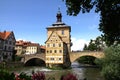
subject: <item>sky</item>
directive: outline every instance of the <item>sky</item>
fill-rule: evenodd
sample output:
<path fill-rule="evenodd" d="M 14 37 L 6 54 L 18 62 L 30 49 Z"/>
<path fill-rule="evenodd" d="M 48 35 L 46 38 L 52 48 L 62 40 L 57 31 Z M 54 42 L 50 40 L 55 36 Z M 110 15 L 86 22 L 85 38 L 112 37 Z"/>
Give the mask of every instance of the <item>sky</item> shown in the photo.
<path fill-rule="evenodd" d="M 80 13 L 76 16 L 71 16 L 67 15 L 65 2 L 62 1 L 64 0 L 0 0 L 0 31 L 5 31 L 3 30 L 9 31 L 13 31 L 15 36 L 16 40 L 24 40 L 33 42 L 38 43 L 41 45 L 45 45 L 45 41 L 47 40 L 47 32 L 46 28 L 56 22 L 56 15 L 58 11 L 58 9 L 59 7 L 62 14 L 62 21 L 66 24 L 70 26 L 71 26 L 71 37 L 73 45 L 71 48 L 76 51 L 77 50 L 82 50 L 84 46 L 84 44 L 88 44 L 90 40 L 91 39 L 95 39 L 96 37 L 101 35 L 101 33 L 98 29 L 99 25 L 99 19 L 100 17 L 98 13 L 94 13 L 94 10 L 93 10 L 89 13 L 84 14 Z"/>

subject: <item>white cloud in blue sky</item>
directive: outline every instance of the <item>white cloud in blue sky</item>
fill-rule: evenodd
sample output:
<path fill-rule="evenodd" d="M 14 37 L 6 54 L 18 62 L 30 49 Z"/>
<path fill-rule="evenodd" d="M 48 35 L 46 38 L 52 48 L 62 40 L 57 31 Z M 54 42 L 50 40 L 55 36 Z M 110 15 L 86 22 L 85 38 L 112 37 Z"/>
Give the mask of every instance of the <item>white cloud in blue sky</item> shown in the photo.
<path fill-rule="evenodd" d="M 84 45 L 87 44 L 88 46 L 89 41 L 88 41 L 84 39 L 80 39 L 74 38 L 72 36 L 71 41 L 72 39 L 72 44 L 73 44 L 71 48 L 71 50 L 75 51 L 79 51 L 78 50 L 80 51 L 83 50 Z"/>

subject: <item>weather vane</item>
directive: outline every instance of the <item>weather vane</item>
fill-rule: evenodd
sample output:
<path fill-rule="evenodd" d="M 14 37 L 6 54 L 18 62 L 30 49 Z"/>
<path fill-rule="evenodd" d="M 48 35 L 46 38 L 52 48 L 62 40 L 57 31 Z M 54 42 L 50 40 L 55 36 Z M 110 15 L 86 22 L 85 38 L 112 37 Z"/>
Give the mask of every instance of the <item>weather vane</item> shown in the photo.
<path fill-rule="evenodd" d="M 60 11 L 60 7 L 58 7 L 58 11 Z"/>
<path fill-rule="evenodd" d="M 60 6 L 58 6 L 58 12 L 60 12 Z"/>

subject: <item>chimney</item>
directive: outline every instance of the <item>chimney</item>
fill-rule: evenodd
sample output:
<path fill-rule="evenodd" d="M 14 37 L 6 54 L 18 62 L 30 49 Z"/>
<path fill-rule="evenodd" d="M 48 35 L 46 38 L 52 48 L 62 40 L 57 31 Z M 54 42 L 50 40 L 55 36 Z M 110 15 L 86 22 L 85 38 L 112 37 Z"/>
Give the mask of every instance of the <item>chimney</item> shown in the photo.
<path fill-rule="evenodd" d="M 4 30 L 4 33 L 6 33 L 6 30 Z"/>

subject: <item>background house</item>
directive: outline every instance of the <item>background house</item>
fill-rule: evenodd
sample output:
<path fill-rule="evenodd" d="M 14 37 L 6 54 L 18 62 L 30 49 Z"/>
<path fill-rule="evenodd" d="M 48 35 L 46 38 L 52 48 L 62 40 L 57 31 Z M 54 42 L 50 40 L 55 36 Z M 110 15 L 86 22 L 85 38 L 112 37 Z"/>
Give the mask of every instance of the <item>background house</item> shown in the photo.
<path fill-rule="evenodd" d="M 16 49 L 17 51 L 16 55 L 27 54 L 34 54 L 41 53 L 40 49 L 41 51 L 39 43 L 33 43 L 29 41 L 17 40 L 19 41 L 16 41 L 15 51 Z"/>
<path fill-rule="evenodd" d="M 13 52 L 14 54 L 15 43 L 16 41 L 13 31 L 3 31 L 5 32 L 0 32 L 0 54 L 1 58 L 0 56 L 0 61 L 4 61 L 3 60 L 7 61 L 11 61 L 12 59 L 13 54 L 14 56 Z"/>

